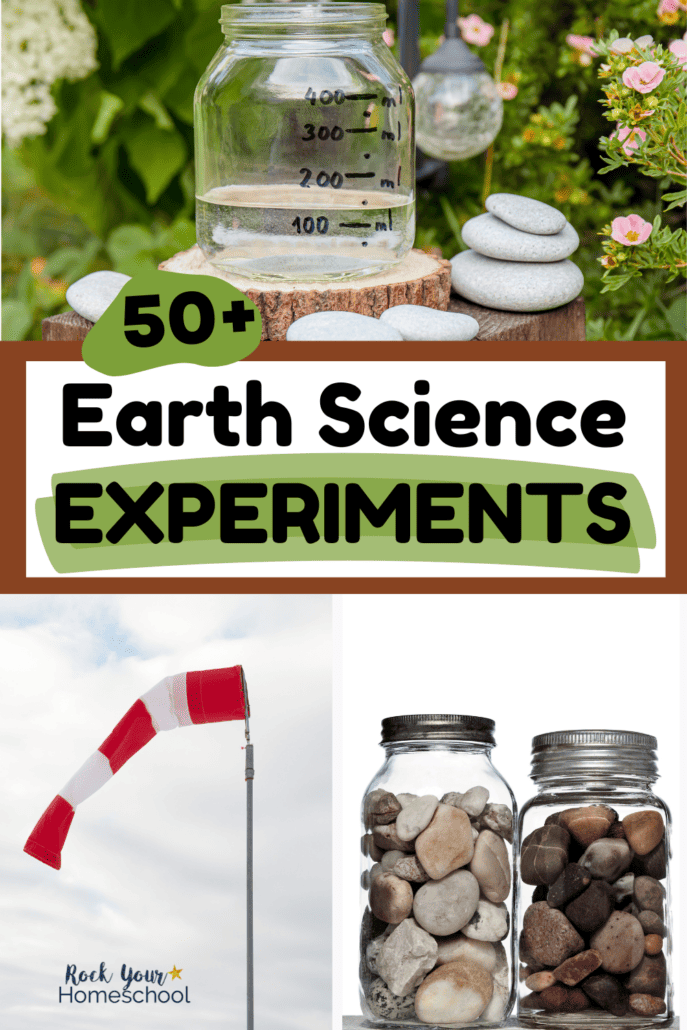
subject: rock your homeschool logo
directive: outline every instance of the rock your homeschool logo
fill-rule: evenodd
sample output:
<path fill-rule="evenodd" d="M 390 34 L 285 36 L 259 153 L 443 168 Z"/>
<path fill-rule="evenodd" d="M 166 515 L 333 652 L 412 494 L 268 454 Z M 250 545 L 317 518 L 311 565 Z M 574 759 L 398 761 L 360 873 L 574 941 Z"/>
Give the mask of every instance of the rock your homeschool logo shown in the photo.
<path fill-rule="evenodd" d="M 105 962 L 101 962 L 98 970 L 79 970 L 75 964 L 67 964 L 63 987 L 59 987 L 59 1004 L 99 1004 L 104 1003 L 143 1004 L 190 1003 L 188 987 L 180 985 L 175 989 L 159 990 L 170 979 L 170 989 L 175 979 L 181 981 L 182 970 L 174 965 L 171 971 L 145 970 L 135 970 L 123 963 L 120 970 L 120 979 L 116 982 L 118 986 L 110 988 L 115 974 L 108 972 Z"/>

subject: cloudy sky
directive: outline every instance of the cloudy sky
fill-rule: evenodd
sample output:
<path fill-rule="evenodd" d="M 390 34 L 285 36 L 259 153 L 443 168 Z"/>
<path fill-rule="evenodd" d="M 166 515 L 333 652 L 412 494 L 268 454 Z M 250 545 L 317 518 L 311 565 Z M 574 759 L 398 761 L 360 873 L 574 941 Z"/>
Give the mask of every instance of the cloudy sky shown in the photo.
<path fill-rule="evenodd" d="M 39 597 L 0 598 L 0 772 L 4 796 L 0 829 L 0 1011 L 11 1030 L 47 1030 L 126 1025 L 190 1030 L 245 1027 L 245 790 L 242 722 L 193 726 L 158 735 L 76 812 L 58 873 L 22 852 L 23 844 L 46 805 L 109 733 L 134 700 L 169 673 L 244 664 L 250 693 L 255 761 L 255 886 L 256 1028 L 274 1030 L 323 1030 L 331 1022 L 331 600 L 318 597 L 225 597 L 221 596 Z M 121 989 L 120 966 L 168 971 L 176 964 L 192 1004 L 58 1004 L 58 994 L 68 962 L 90 972 L 104 961 L 113 978 L 107 990 Z"/>

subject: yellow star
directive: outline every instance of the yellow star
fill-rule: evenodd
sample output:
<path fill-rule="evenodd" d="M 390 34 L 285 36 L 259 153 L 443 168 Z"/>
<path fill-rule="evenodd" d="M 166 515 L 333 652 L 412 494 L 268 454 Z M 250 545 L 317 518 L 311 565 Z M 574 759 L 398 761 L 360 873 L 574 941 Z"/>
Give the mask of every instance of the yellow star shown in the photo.
<path fill-rule="evenodd" d="M 172 978 L 173 979 L 177 978 L 181 979 L 180 975 L 182 971 L 182 969 L 177 969 L 175 965 L 174 964 L 173 970 L 169 971 L 168 971 Z"/>

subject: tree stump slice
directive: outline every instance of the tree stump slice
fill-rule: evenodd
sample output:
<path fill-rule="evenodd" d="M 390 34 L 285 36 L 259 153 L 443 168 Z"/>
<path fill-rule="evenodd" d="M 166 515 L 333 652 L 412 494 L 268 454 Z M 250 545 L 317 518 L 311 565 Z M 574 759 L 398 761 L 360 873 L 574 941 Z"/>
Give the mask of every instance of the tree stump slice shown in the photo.
<path fill-rule="evenodd" d="M 453 292 L 448 307 L 449 311 L 470 315 L 478 321 L 480 327 L 476 340 L 505 341 L 584 341 L 586 337 L 585 306 L 583 298 L 579 296 L 564 306 L 549 311 L 534 313 L 523 313 L 507 312 L 472 304 Z"/>
<path fill-rule="evenodd" d="M 71 341 L 82 342 L 94 324 L 73 311 L 69 311 L 48 317 L 42 320 L 42 340 L 47 341 Z"/>
<path fill-rule="evenodd" d="M 449 261 L 414 249 L 393 270 L 358 280 L 328 283 L 314 282 L 275 283 L 261 282 L 221 271 L 208 262 L 199 247 L 195 246 L 159 264 L 160 269 L 179 273 L 210 275 L 228 281 L 257 305 L 262 318 L 262 340 L 284 340 L 289 326 L 297 319 L 314 312 L 335 310 L 353 312 L 377 318 L 388 308 L 402 304 L 415 304 L 447 311 L 451 286 Z"/>

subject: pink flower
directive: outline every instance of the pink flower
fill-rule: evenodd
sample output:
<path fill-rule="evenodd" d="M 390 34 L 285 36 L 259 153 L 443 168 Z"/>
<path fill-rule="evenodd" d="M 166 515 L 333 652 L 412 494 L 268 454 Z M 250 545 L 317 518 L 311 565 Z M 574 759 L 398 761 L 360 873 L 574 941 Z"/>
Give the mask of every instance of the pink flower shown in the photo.
<path fill-rule="evenodd" d="M 566 35 L 566 41 L 573 49 L 584 52 L 592 56 L 596 56 L 593 46 L 594 41 L 592 37 L 573 34 Z"/>
<path fill-rule="evenodd" d="M 683 39 L 671 41 L 668 47 L 669 51 L 678 59 L 679 64 L 685 64 L 687 61 L 687 42 Z"/>
<path fill-rule="evenodd" d="M 645 142 L 646 138 L 646 133 L 636 128 L 632 128 L 625 126 L 619 126 L 612 134 L 610 138 L 618 138 L 621 143 L 623 143 L 622 149 L 627 157 L 632 157 L 632 151 L 637 150 L 640 144 Z"/>
<path fill-rule="evenodd" d="M 518 94 L 518 88 L 515 84 L 508 82 L 498 82 L 496 86 L 497 91 L 503 100 L 511 100 Z"/>
<path fill-rule="evenodd" d="M 636 245 L 644 243 L 648 238 L 652 231 L 653 225 L 646 221 L 636 214 L 632 214 L 627 217 L 618 217 L 613 220 L 612 225 L 612 238 L 617 242 L 626 245 Z"/>
<path fill-rule="evenodd" d="M 395 38 L 394 31 L 391 29 L 386 29 L 383 33 L 383 38 L 385 42 L 389 47 L 393 46 Z"/>
<path fill-rule="evenodd" d="M 665 75 L 665 70 L 658 64 L 654 62 L 644 62 L 636 67 L 629 67 L 623 73 L 622 80 L 624 85 L 632 88 L 643 94 L 649 93 L 660 84 Z"/>
<path fill-rule="evenodd" d="M 473 43 L 478 46 L 486 46 L 490 41 L 494 33 L 494 27 L 482 20 L 477 14 L 472 14 L 465 18 L 458 18 L 458 25 L 460 26 L 462 38 L 467 42 Z"/>

